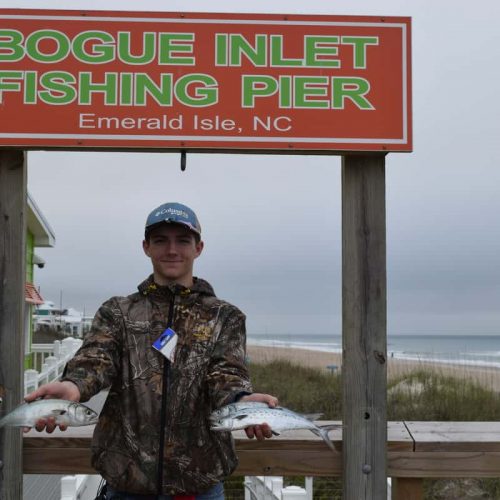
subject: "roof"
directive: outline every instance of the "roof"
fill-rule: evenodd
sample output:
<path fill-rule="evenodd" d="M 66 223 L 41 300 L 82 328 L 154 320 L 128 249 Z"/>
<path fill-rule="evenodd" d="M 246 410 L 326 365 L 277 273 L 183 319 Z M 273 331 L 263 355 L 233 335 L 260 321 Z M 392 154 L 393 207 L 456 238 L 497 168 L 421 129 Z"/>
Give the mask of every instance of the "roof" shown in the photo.
<path fill-rule="evenodd" d="M 42 297 L 36 288 L 32 283 L 26 282 L 25 285 L 25 301 L 31 304 L 34 304 L 39 305 L 44 303 L 44 301 Z"/>
<path fill-rule="evenodd" d="M 28 229 L 34 236 L 34 247 L 53 247 L 55 244 L 55 234 L 53 230 L 29 193 L 28 192 L 27 201 L 27 225 Z"/>

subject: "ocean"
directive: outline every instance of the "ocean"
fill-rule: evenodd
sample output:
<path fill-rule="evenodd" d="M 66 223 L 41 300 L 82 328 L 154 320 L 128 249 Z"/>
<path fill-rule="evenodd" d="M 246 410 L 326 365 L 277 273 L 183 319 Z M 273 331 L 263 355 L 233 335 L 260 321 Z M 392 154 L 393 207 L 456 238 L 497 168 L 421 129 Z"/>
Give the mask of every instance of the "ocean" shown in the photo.
<path fill-rule="evenodd" d="M 442 363 L 448 363 L 500 368 L 500 335 L 389 335 L 387 351 L 389 358 Z M 298 348 L 320 351 L 335 352 L 341 353 L 342 347 L 341 336 L 337 335 L 306 334 L 294 335 L 283 334 L 279 335 L 254 335 L 248 335 L 248 345 L 255 345 Z"/>

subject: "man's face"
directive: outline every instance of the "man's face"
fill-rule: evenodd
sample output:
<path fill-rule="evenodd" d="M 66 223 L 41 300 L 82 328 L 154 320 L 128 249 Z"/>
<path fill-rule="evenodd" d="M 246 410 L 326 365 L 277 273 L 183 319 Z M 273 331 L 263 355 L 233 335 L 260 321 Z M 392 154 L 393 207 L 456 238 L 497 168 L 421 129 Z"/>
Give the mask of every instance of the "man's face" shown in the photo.
<path fill-rule="evenodd" d="M 148 241 L 143 241 L 143 248 L 146 255 L 151 259 L 155 281 L 160 285 L 165 285 L 170 282 L 174 282 L 188 287 L 192 286 L 193 268 L 194 261 L 201 253 L 203 249 L 203 241 L 196 242 L 195 235 L 187 228 L 181 225 L 175 224 L 165 224 L 154 229 L 151 233 Z"/>

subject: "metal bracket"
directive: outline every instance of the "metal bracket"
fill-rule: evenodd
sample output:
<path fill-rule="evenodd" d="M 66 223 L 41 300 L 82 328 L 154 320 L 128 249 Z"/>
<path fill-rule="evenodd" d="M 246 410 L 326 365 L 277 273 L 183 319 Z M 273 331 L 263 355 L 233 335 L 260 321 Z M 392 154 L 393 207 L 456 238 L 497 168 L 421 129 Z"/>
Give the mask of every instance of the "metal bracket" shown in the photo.
<path fill-rule="evenodd" d="M 186 151 L 182 150 L 184 151 L 181 151 L 181 171 L 185 171 L 186 169 Z"/>

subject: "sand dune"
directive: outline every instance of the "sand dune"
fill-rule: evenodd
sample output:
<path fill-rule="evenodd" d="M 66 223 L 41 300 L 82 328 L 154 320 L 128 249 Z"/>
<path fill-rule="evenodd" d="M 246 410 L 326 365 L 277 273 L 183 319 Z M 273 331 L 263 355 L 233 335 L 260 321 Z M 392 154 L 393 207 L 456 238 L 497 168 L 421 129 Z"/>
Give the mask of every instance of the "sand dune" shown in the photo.
<path fill-rule="evenodd" d="M 476 367 L 458 363 L 450 364 L 410 361 L 388 358 L 388 377 L 393 378 L 415 370 L 421 368 L 428 370 L 435 370 L 442 374 L 453 376 L 458 378 L 477 381 L 484 386 L 500 392 L 500 369 L 494 368 Z M 335 365 L 340 371 L 342 363 L 342 354 L 293 348 L 269 346 L 262 346 L 248 345 L 247 352 L 251 362 L 266 363 L 276 359 L 285 359 L 304 366 L 318 368 L 326 371 L 328 366 Z"/>

